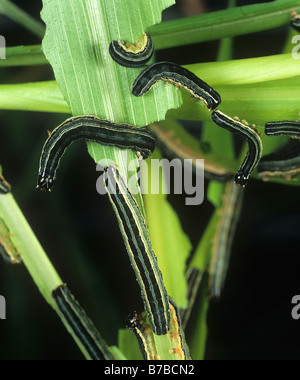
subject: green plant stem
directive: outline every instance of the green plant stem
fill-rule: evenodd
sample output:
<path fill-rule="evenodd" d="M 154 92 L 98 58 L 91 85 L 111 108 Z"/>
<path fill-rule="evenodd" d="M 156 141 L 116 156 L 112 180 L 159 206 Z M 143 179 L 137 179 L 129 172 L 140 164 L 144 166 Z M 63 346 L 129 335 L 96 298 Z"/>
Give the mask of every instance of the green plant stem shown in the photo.
<path fill-rule="evenodd" d="M 54 268 L 33 232 L 16 202 L 11 194 L 9 194 L 0 196 L 0 215 L 5 221 L 11 234 L 11 239 L 17 248 L 26 267 L 44 298 L 54 309 L 56 308 L 51 296 L 53 290 L 63 283 L 62 281 Z"/>
<path fill-rule="evenodd" d="M 41 49 L 41 45 L 31 45 L 27 46 L 7 47 L 6 50 L 6 59 L 0 60 L 0 67 L 26 66 L 38 65 L 42 65 L 49 64 L 43 53 Z"/>
<path fill-rule="evenodd" d="M 32 17 L 9 0 L 0 0 L 0 12 L 27 29 L 37 36 L 41 38 L 43 37 L 45 32 L 45 28 L 43 24 Z"/>
<path fill-rule="evenodd" d="M 235 102 L 235 107 L 240 107 L 242 102 L 246 101 L 250 103 L 260 101 L 257 105 L 262 104 L 261 109 L 262 110 L 267 108 L 261 102 L 268 103 L 268 109 L 272 112 L 282 112 L 291 107 L 283 107 L 286 100 L 286 95 L 291 99 L 298 99 L 298 95 L 300 72 L 300 66 L 296 60 L 293 60 L 290 54 L 283 54 L 274 56 L 230 61 L 188 65 L 186 67 L 218 90 L 222 89 L 221 94 L 223 99 L 222 106 L 228 102 Z M 0 105 L 1 109 L 13 109 L 69 113 L 69 109 L 56 83 L 52 81 L 48 82 L 41 82 L 12 85 L 0 85 Z M 191 109 L 198 109 L 201 114 L 209 120 L 210 113 L 199 110 L 203 108 L 201 102 L 195 106 L 195 102 L 192 102 L 188 108 L 186 104 L 178 110 L 168 112 L 180 113 L 187 110 L 187 119 L 197 119 L 202 120 L 198 115 L 190 114 Z M 189 94 L 184 93 L 185 99 L 189 99 Z M 282 103 L 280 107 L 273 101 Z M 281 93 L 286 90 L 288 94 Z M 252 113 L 253 107 L 249 107 Z"/>
<path fill-rule="evenodd" d="M 47 82 L 41 82 L 7 85 L 0 85 L 0 99 L 1 109 L 12 110 L 37 111 L 47 112 L 64 113 L 70 114 L 70 110 L 60 91 L 56 82 L 54 81 L 49 81 Z"/>
<path fill-rule="evenodd" d="M 296 77 L 300 75 L 300 69 L 297 60 L 293 59 L 292 55 L 289 53 L 262 57 L 233 60 L 222 62 L 215 62 L 194 64 L 184 66 L 200 77 L 205 79 L 211 86 L 220 85 L 232 85 L 252 84 L 272 81 Z"/>
<path fill-rule="evenodd" d="M 288 25 L 291 19 L 291 14 L 293 11 L 300 12 L 300 5 L 299 0 L 279 0 L 268 3 L 257 4 L 233 8 L 182 19 L 165 22 L 151 27 L 148 31 L 153 39 L 156 49 L 163 49 L 214 40 L 256 32 L 263 31 Z"/>

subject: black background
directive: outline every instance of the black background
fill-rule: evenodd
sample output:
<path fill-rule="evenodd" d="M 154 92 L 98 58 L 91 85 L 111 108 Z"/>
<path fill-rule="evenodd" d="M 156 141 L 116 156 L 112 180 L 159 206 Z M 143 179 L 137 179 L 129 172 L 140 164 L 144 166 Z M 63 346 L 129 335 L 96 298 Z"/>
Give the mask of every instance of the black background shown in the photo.
<path fill-rule="evenodd" d="M 35 190 L 37 172 L 40 152 L 47 135 L 47 130 L 51 130 L 68 116 L 47 113 L 12 111 L 0 111 L 0 161 L 7 179 L 12 185 L 14 196 L 58 272 L 85 308 L 109 344 L 117 344 L 117 330 L 124 327 L 124 318 L 134 310 L 140 310 L 142 306 L 133 273 L 129 268 L 127 256 L 115 217 L 106 197 L 99 197 L 95 190 L 97 175 L 94 164 L 87 152 L 84 143 L 73 144 L 64 156 L 53 193 L 47 194 Z M 291 298 L 300 292 L 299 219 L 299 188 L 263 183 L 251 180 L 247 188 L 245 202 L 234 245 L 229 273 L 223 297 L 219 302 L 211 304 L 208 319 L 209 334 L 206 355 L 207 359 L 299 359 L 300 323 L 291 319 Z M 0 359 L 83 359 L 81 354 L 55 314 L 42 298 L 24 266 L 14 267 L 6 266 L 0 261 L 0 294 L 7 298 L 7 320 L 0 320 Z M 244 36 L 235 39 L 234 58 L 243 58 L 281 53 L 287 33 L 287 27 L 272 31 Z M 184 197 L 171 196 L 170 201 L 180 217 L 184 229 L 195 247 L 213 209 L 208 201 L 198 207 L 184 207 Z M 173 61 L 180 64 L 215 60 L 218 41 L 157 52 L 157 59 Z M 49 66 L 0 68 L 0 79 L 2 84 L 49 80 L 54 78 Z M 0 16 L 0 34 L 4 35 L 8 46 L 39 44 L 40 40 L 5 17 Z M 42 1 L 35 0 L 13 1 L 38 19 Z M 164 13 L 165 20 L 185 16 L 179 3 Z M 206 1 L 208 11 L 225 8 L 227 1 Z M 254 3 L 253 1 L 240 1 L 239 5 Z"/>

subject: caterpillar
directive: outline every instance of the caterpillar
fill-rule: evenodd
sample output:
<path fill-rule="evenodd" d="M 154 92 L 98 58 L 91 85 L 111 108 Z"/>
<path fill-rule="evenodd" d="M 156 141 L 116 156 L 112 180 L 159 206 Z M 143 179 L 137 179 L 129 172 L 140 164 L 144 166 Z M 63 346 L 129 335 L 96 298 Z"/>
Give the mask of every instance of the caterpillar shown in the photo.
<path fill-rule="evenodd" d="M 211 116 L 213 121 L 218 125 L 223 128 L 231 132 L 239 135 L 245 139 L 248 143 L 248 151 L 246 156 L 238 172 L 235 176 L 235 183 L 244 187 L 245 187 L 253 170 L 255 169 L 259 162 L 262 156 L 263 147 L 261 139 L 257 132 L 249 126 L 239 121 L 233 119 L 220 111 L 214 111 Z"/>
<path fill-rule="evenodd" d="M 135 312 L 129 316 L 126 321 L 126 327 L 130 329 L 135 335 L 140 347 L 144 360 L 159 360 L 153 334 L 150 326 L 147 322 L 145 313 L 139 314 Z"/>
<path fill-rule="evenodd" d="M 52 293 L 52 297 L 58 309 L 68 326 L 74 333 L 92 360 L 115 360 L 106 343 L 102 338 L 90 319 L 87 316 L 85 312 L 76 300 L 66 285 L 64 284 L 55 289 Z"/>
<path fill-rule="evenodd" d="M 77 116 L 68 119 L 57 127 L 49 136 L 44 145 L 41 156 L 40 161 L 37 184 L 37 188 L 50 191 L 56 178 L 56 173 L 59 166 L 60 160 L 64 152 L 70 144 L 74 141 L 82 139 L 97 142 L 103 145 L 114 146 L 123 149 L 130 149 L 136 153 L 139 157 L 146 158 L 150 156 L 155 148 L 155 140 L 151 133 L 145 128 L 137 128 L 127 124 L 119 124 L 111 122 L 107 120 L 102 120 L 92 114 L 85 116 Z"/>
<path fill-rule="evenodd" d="M 271 177 L 281 177 L 287 180 L 291 180 L 294 176 L 300 173 L 300 146 L 299 142 L 295 141 L 290 141 L 288 144 L 276 152 L 263 157 L 258 166 L 258 173 L 261 178 L 266 181 Z"/>
<path fill-rule="evenodd" d="M 167 333 L 169 329 L 170 317 L 168 308 L 168 296 L 163 282 L 162 275 L 158 266 L 157 259 L 151 245 L 147 227 L 138 205 L 126 185 L 123 179 L 115 167 L 110 166 L 105 169 L 108 180 L 104 182 L 118 219 L 120 229 L 128 252 L 132 267 L 135 272 L 136 278 L 140 287 L 143 300 L 154 333 L 158 335 L 163 335 Z"/>
<path fill-rule="evenodd" d="M 154 50 L 153 41 L 148 33 L 144 33 L 138 40 L 135 44 L 130 44 L 125 42 L 121 40 L 115 40 L 111 42 L 109 48 L 109 52 L 113 60 L 122 66 L 130 68 L 135 68 L 143 66 L 150 60 L 153 54 Z"/>
<path fill-rule="evenodd" d="M 174 63 L 163 61 L 148 66 L 138 75 L 133 84 L 131 90 L 132 94 L 137 97 L 145 95 L 157 82 L 162 80 L 168 83 L 172 83 L 177 87 L 181 87 L 189 91 L 192 97 L 203 100 L 207 104 L 208 109 L 213 110 L 221 103 L 221 97 L 213 88 L 203 81 L 190 71 Z"/>
<path fill-rule="evenodd" d="M 265 127 L 265 132 L 267 136 L 290 136 L 294 138 L 300 139 L 300 122 L 298 121 L 277 121 L 273 122 L 268 122 Z"/>

